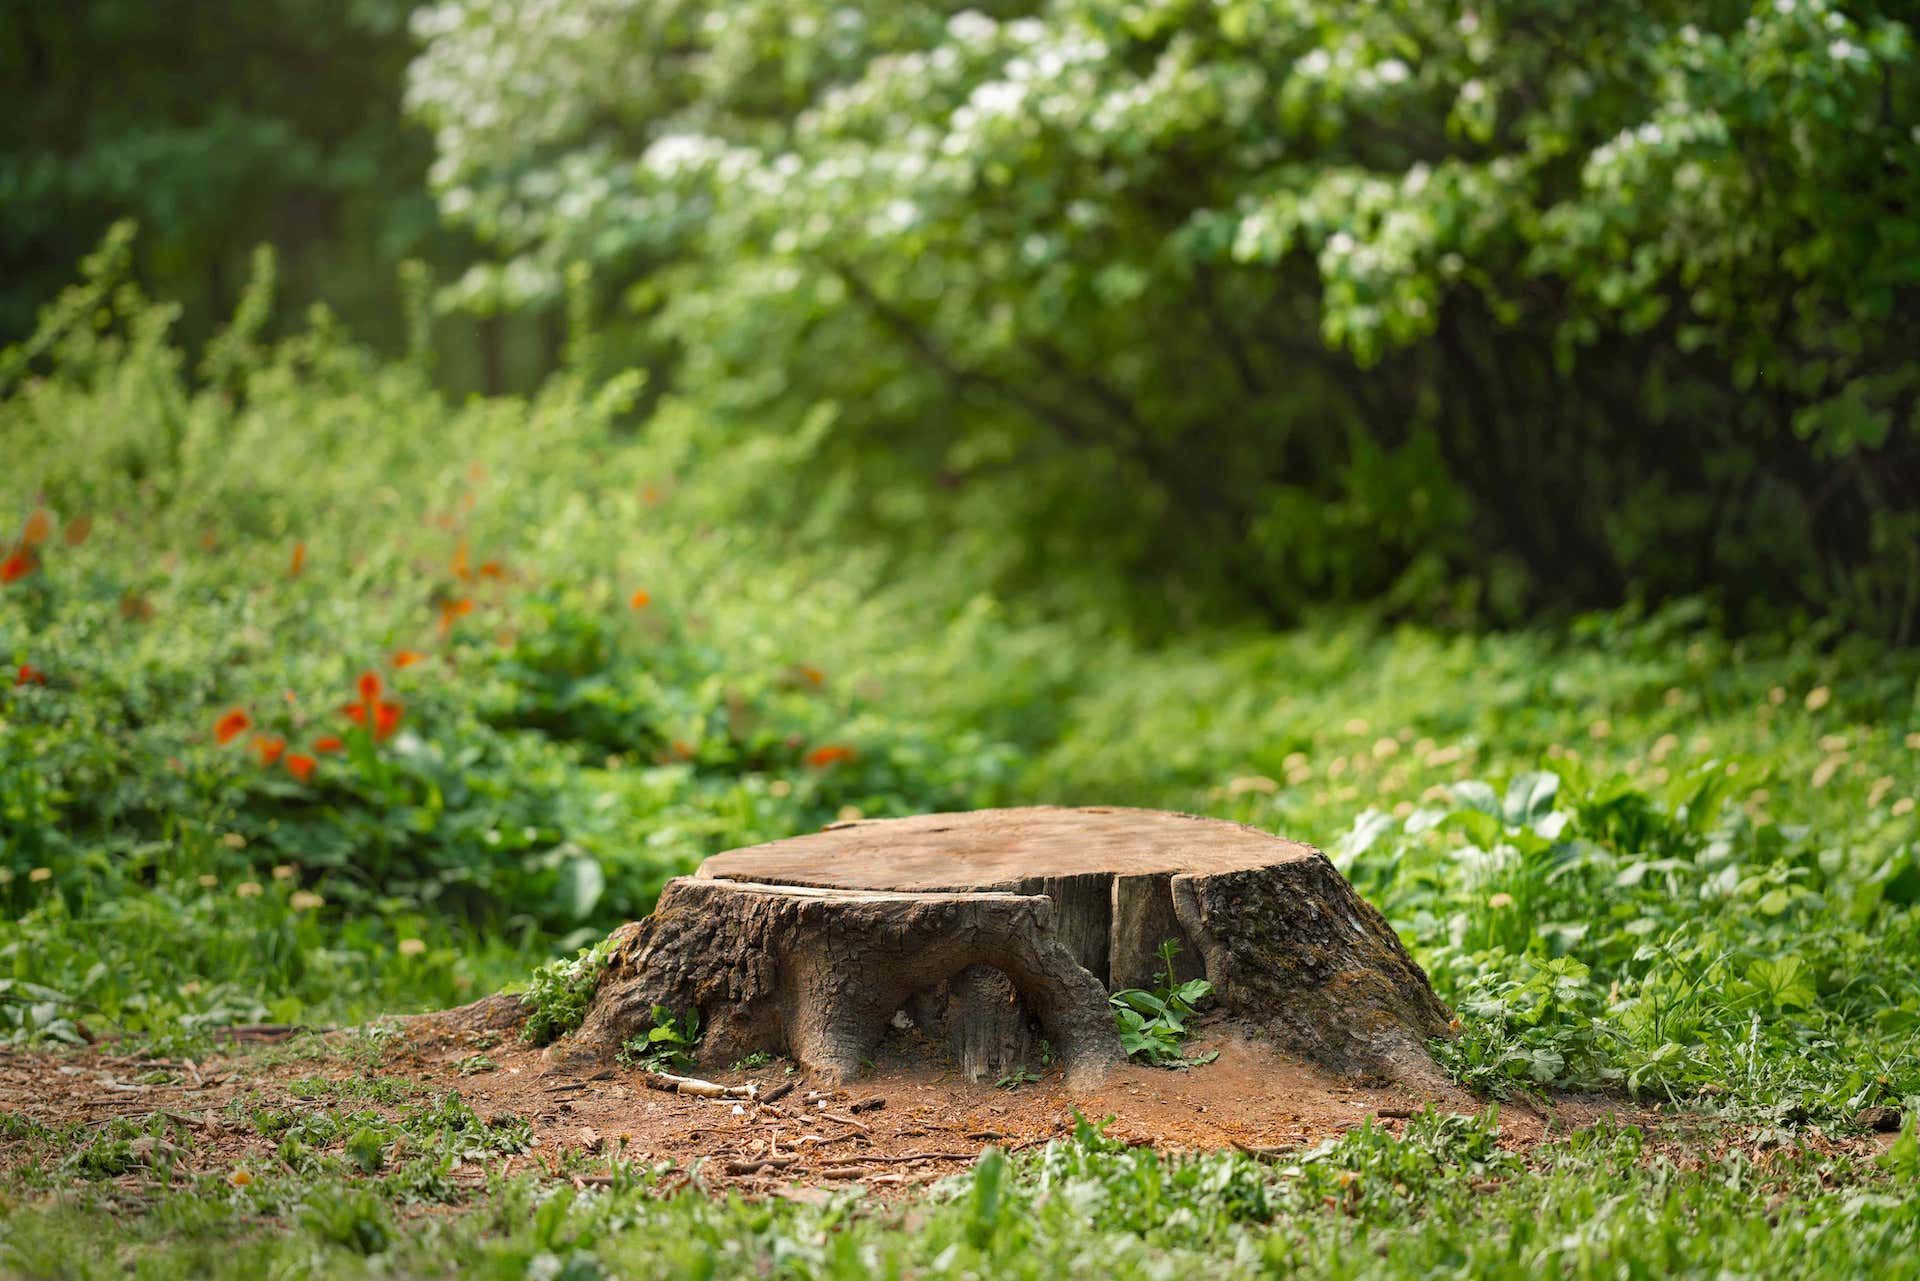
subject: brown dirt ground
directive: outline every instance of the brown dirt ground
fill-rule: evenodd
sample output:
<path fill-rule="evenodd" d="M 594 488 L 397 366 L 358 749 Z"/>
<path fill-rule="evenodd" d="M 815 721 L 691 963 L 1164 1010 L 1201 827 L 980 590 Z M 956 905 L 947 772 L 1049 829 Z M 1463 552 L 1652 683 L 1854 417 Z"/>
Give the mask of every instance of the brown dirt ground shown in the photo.
<path fill-rule="evenodd" d="M 289 1088 L 304 1077 L 402 1076 L 432 1094 L 456 1089 L 483 1118 L 508 1114 L 531 1121 L 537 1143 L 530 1152 L 455 1172 L 478 1187 L 492 1173 L 548 1172 L 586 1184 L 605 1180 L 612 1156 L 647 1165 L 668 1160 L 704 1187 L 756 1195 L 817 1196 L 819 1187 L 859 1183 L 884 1196 L 963 1171 L 989 1144 L 1017 1151 L 1072 1133 L 1077 1115 L 1108 1122 L 1109 1136 L 1171 1152 L 1240 1147 L 1261 1154 L 1311 1145 L 1368 1121 L 1396 1130 L 1429 1102 L 1443 1111 L 1478 1112 L 1484 1105 L 1462 1092 L 1434 1098 L 1399 1087 L 1338 1079 L 1253 1041 L 1225 1020 L 1198 1027 L 1189 1052 L 1219 1050 L 1217 1061 L 1188 1071 L 1122 1066 L 1096 1091 L 1069 1092 L 1057 1071 L 1011 1089 L 969 1082 L 902 1038 L 892 1041 L 869 1077 L 845 1088 L 816 1090 L 782 1061 L 756 1070 L 701 1073 L 717 1083 L 755 1085 L 762 1096 L 792 1084 L 778 1099 L 708 1099 L 645 1088 L 640 1070 L 610 1066 L 582 1075 L 562 1075 L 492 1018 L 483 1007 L 405 1020 L 373 1067 L 339 1035 L 269 1048 L 242 1047 L 203 1062 L 158 1062 L 97 1051 L 61 1055 L 0 1050 L 0 1108 L 50 1123 L 146 1119 L 158 1111 L 197 1131 L 187 1162 L 196 1173 L 273 1170 L 275 1145 L 228 1105 L 315 1107 Z M 1509 1103 L 1499 1113 L 1502 1140 L 1521 1148 L 1610 1115 L 1641 1123 L 1654 1118 L 1615 1099 L 1573 1096 L 1544 1107 Z M 469 1075 L 459 1065 L 482 1052 L 495 1066 Z M 18 1145 L 0 1144 L 0 1171 L 21 1160 Z M 376 1107 L 356 1100 L 332 1106 Z"/>

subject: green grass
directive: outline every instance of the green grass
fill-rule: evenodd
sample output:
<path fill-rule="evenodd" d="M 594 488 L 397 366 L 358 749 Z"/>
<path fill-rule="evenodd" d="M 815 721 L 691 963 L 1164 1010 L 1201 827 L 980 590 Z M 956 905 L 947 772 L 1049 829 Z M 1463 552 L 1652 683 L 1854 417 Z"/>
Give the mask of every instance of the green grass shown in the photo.
<path fill-rule="evenodd" d="M 416 369 L 376 362 L 322 325 L 275 347 L 240 333 L 213 384 L 188 379 L 155 311 L 101 267 L 29 368 L 0 360 L 0 539 L 44 508 L 57 517 L 32 573 L 0 589 L 0 659 L 46 678 L 0 690 L 0 1040 L 38 1048 L 115 1035 L 125 1048 L 201 1055 L 218 1025 L 260 1020 L 334 1024 L 455 1003 L 518 981 L 646 910 L 663 881 L 722 848 L 811 829 L 850 809 L 870 815 L 1037 801 L 1163 805 L 1238 819 L 1322 845 L 1394 923 L 1464 1023 L 1442 1062 L 1492 1096 L 1578 1085 L 1687 1105 L 1786 1136 L 1773 1157 L 1711 1147 L 1696 1163 L 1625 1131 L 1582 1135 L 1519 1167 L 1461 1122 L 1433 1120 L 1406 1140 L 1368 1133 L 1282 1171 L 1228 1156 L 1168 1164 L 1094 1140 L 987 1170 L 904 1212 L 655 1199 L 648 1180 L 587 1198 L 518 1178 L 419 1213 L 446 1190 L 430 1165 L 368 1171 L 362 1159 L 384 1132 L 339 1098 L 272 1177 L 245 1189 L 187 1179 L 129 1203 L 96 1183 L 131 1159 L 132 1132 L 0 1130 L 33 1157 L 0 1185 L 0 1273 L 297 1276 L 361 1270 L 492 1275 L 1178 1275 L 1750 1271 L 1789 1275 L 1914 1266 L 1912 1152 L 1883 1166 L 1793 1146 L 1815 1126 L 1843 1130 L 1865 1105 L 1920 1108 L 1920 661 L 1808 624 L 1790 635 L 1726 638 L 1704 604 L 1598 616 L 1522 633 L 1453 636 L 1347 615 L 1282 635 L 1211 630 L 1148 649 L 1113 620 L 977 595 L 965 566 L 915 566 L 747 520 L 748 495 L 781 475 L 782 452 L 709 455 L 694 410 L 673 404 L 637 430 L 626 412 L 634 389 L 559 378 L 532 399 L 442 403 Z M 345 740 L 303 780 L 254 756 L 254 736 Z M 369 670 L 403 714 L 380 740 L 342 713 Z M 254 724 L 224 748 L 213 730 L 235 708 Z M 60 529 L 79 515 L 92 530 L 72 546 Z"/>
<path fill-rule="evenodd" d="M 1100 1138 L 1095 1129 L 1013 1161 L 996 1153 L 903 1208 L 869 1206 L 847 1193 L 818 1206 L 712 1198 L 679 1175 L 617 1163 L 613 1187 L 588 1194 L 533 1175 L 493 1181 L 465 1210 L 429 1211 L 447 1192 L 432 1167 L 453 1146 L 479 1161 L 513 1139 L 460 1120 L 422 1131 L 437 1152 L 351 1179 L 317 1164 L 275 1171 L 240 1188 L 207 1176 L 174 1186 L 149 1213 L 133 1215 L 81 1175 L 69 1194 L 11 1214 L 5 1265 L 27 1276 L 338 1276 L 862 1278 L 875 1276 L 1146 1279 L 1171 1276 L 1580 1277 L 1719 1275 L 1906 1277 L 1920 1275 L 1920 1163 L 1912 1137 L 1877 1162 L 1843 1158 L 1760 1135 L 1695 1154 L 1687 1137 L 1603 1125 L 1540 1149 L 1525 1163 L 1494 1145 L 1488 1122 L 1424 1115 L 1400 1139 L 1369 1126 L 1270 1166 L 1238 1154 L 1167 1158 Z M 308 1136 L 356 1122 L 307 1117 L 284 1127 Z M 114 1254 L 99 1249 L 102 1213 L 120 1221 Z"/>

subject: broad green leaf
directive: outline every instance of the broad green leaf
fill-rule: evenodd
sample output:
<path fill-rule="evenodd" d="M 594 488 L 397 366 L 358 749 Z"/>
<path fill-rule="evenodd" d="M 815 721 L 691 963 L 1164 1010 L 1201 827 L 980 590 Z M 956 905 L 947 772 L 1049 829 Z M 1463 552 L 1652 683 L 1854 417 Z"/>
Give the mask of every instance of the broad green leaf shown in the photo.
<path fill-rule="evenodd" d="M 1512 827 L 1526 827 L 1545 817 L 1551 810 L 1560 785 L 1558 774 L 1543 771 L 1516 775 L 1510 782 L 1504 802 L 1503 817 L 1505 823 Z"/>

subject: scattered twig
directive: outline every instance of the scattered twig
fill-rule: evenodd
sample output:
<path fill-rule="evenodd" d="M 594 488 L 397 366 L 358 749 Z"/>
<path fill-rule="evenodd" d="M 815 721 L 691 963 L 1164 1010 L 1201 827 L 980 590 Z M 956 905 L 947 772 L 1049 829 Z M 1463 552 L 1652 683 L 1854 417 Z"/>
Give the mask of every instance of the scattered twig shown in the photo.
<path fill-rule="evenodd" d="M 771 1156 L 728 1161 L 722 1167 L 728 1175 L 748 1175 L 783 1170 L 795 1164 L 800 1159 L 796 1156 Z"/>
<path fill-rule="evenodd" d="M 754 1085 L 730 1086 L 694 1078 L 678 1076 L 662 1072 L 643 1074 L 642 1081 L 647 1088 L 708 1098 L 752 1099 L 756 1093 Z"/>
<path fill-rule="evenodd" d="M 872 1176 L 864 1181 L 873 1184 L 902 1185 L 914 1185 L 930 1182 L 933 1176 L 927 1174 L 911 1172 L 897 1172 Z"/>
<path fill-rule="evenodd" d="M 1280 1146 L 1260 1145 L 1249 1144 L 1234 1139 L 1233 1146 L 1242 1152 L 1257 1160 L 1276 1160 L 1295 1153 L 1298 1149 Z"/>
<path fill-rule="evenodd" d="M 810 1133 L 802 1136 L 792 1145 L 796 1147 L 811 1146 L 824 1146 L 842 1142 L 859 1141 L 863 1142 L 868 1141 L 868 1136 L 857 1132 L 840 1134 L 830 1137 Z"/>
<path fill-rule="evenodd" d="M 324 1034 L 337 1030 L 331 1027 L 311 1027 L 303 1025 L 281 1024 L 241 1024 L 212 1029 L 212 1035 L 246 1043 L 275 1043 L 308 1033 Z"/>
<path fill-rule="evenodd" d="M 783 1098 L 794 1090 L 796 1084 L 791 1080 L 787 1080 L 769 1090 L 759 1097 L 763 1103 L 770 1103 Z"/>
<path fill-rule="evenodd" d="M 980 1154 L 976 1152 L 953 1152 L 921 1151 L 895 1155 L 863 1154 L 856 1159 L 861 1163 L 872 1164 L 898 1164 L 922 1161 L 975 1161 Z"/>
<path fill-rule="evenodd" d="M 820 1178 L 837 1180 L 844 1179 L 850 1180 L 862 1178 L 870 1173 L 870 1167 L 863 1165 L 843 1166 L 825 1167 L 818 1172 Z"/>

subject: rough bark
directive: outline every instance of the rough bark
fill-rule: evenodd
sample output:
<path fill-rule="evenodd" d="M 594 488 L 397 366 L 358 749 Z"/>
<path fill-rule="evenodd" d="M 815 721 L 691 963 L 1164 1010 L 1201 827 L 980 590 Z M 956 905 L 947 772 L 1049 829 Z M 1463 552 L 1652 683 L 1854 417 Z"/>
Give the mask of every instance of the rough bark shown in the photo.
<path fill-rule="evenodd" d="M 1261 869 L 1170 878 L 1174 910 L 1188 938 L 1193 939 L 1219 1000 L 1230 1010 L 1261 1028 L 1276 1045 L 1338 1071 L 1432 1085 L 1440 1079 L 1424 1043 L 1448 1033 L 1452 1017 L 1384 918 L 1362 898 L 1323 855 Z"/>
<path fill-rule="evenodd" d="M 1061 945 L 1054 931 L 1052 902 L 1045 897 L 989 893 L 896 893 L 823 889 L 681 877 L 668 884 L 653 915 L 622 930 L 589 1017 L 564 1051 L 567 1057 L 602 1057 L 651 1024 L 652 1006 L 703 1012 L 702 1057 L 724 1063 L 761 1050 L 786 1053 L 830 1079 L 850 1079 L 872 1060 L 886 1027 L 911 998 L 947 985 L 962 1004 L 980 985 L 971 968 L 990 965 L 1010 982 L 1022 1008 L 1036 1018 L 1075 1084 L 1092 1084 L 1122 1058 L 1101 985 Z"/>
<path fill-rule="evenodd" d="M 619 931 L 614 955 L 585 1026 L 556 1052 L 567 1059 L 601 1059 L 651 1024 L 652 1006 L 702 1013 L 704 1060 L 724 1064 L 759 1050 L 788 1054 L 827 1077 L 849 1078 L 871 1060 L 890 1021 L 915 1025 L 979 1080 L 1033 1064 L 1043 1036 L 1077 1085 L 1092 1084 L 1121 1057 L 1107 1001 L 1108 989 L 1153 985 L 1164 939 L 1178 943 L 1175 978 L 1208 977 L 1221 1005 L 1284 1048 L 1341 1072 L 1430 1084 L 1438 1080 L 1423 1043 L 1446 1033 L 1450 1016 L 1387 923 L 1317 850 L 1240 825 L 1156 811 L 1038 807 L 836 825 L 820 833 L 720 855 L 668 885 L 653 916 Z"/>

